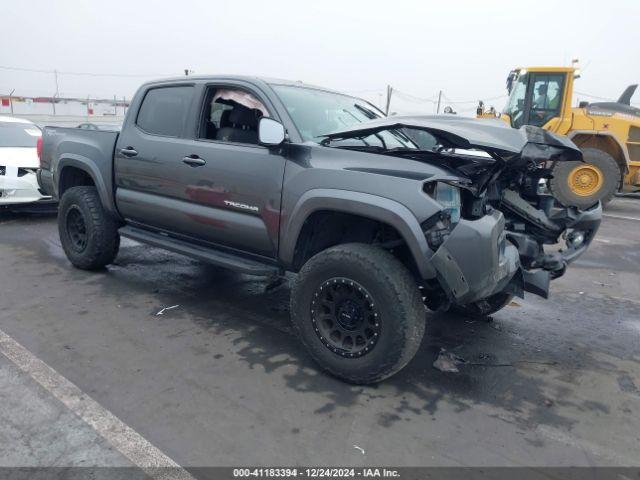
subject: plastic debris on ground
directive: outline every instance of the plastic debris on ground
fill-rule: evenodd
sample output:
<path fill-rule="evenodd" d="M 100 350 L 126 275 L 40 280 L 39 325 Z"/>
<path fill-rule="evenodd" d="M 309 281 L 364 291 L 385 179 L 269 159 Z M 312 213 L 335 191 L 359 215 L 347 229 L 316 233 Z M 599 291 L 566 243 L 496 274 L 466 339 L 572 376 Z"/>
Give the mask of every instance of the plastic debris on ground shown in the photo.
<path fill-rule="evenodd" d="M 437 358 L 433 363 L 433 367 L 442 372 L 449 373 L 455 373 L 459 372 L 458 365 L 465 363 L 465 360 L 461 358 L 450 352 L 447 352 L 445 349 L 441 349 L 439 354 Z"/>

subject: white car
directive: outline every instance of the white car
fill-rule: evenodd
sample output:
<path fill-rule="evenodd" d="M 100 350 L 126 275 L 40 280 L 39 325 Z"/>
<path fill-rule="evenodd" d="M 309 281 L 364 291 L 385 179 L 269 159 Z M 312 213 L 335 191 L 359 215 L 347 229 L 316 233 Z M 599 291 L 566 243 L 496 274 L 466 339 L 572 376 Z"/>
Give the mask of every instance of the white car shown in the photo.
<path fill-rule="evenodd" d="M 50 200 L 51 197 L 43 195 L 39 190 L 36 174 L 39 164 L 37 152 L 37 143 L 42 134 L 40 128 L 29 120 L 12 117 L 6 117 L 0 116 L 0 207 Z"/>

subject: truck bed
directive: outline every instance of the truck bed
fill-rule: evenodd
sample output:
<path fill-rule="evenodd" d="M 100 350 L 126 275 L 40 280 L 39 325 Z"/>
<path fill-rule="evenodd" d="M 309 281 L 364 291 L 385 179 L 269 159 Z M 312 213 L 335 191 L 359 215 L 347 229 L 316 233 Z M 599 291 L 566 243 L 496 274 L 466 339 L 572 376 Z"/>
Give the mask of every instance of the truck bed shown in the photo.
<path fill-rule="evenodd" d="M 78 167 L 89 171 L 102 199 L 106 200 L 105 205 L 114 209 L 113 202 L 113 161 L 115 148 L 119 133 L 115 131 L 93 130 L 88 130 L 76 128 L 46 126 L 43 131 L 42 140 L 41 169 L 38 174 L 38 178 L 41 189 L 49 195 L 58 198 L 60 182 L 66 167 Z"/>

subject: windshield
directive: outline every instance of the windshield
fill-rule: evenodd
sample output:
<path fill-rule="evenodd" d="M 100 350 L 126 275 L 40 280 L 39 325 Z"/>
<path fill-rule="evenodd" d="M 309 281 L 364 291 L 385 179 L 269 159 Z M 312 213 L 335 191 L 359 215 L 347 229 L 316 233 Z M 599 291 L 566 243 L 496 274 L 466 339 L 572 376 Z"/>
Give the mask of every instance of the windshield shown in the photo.
<path fill-rule="evenodd" d="M 345 95 L 308 88 L 294 86 L 274 85 L 274 88 L 294 122 L 304 140 L 319 143 L 324 139 L 323 135 L 360 123 L 383 117 L 383 114 L 370 104 L 359 99 Z M 416 148 L 405 136 L 398 132 L 392 131 L 384 131 L 366 137 L 355 139 L 336 140 L 335 143 L 354 145 L 377 146 L 385 148 L 395 148 L 399 147 Z"/>
<path fill-rule="evenodd" d="M 528 74 L 522 74 L 517 79 L 513 85 L 507 104 L 503 111 L 504 114 L 509 115 L 513 127 L 518 128 L 524 124 L 524 117 L 525 101 L 528 79 Z"/>
<path fill-rule="evenodd" d="M 0 122 L 0 147 L 36 147 L 37 140 L 41 135 L 41 130 L 36 125 L 28 123 L 18 123 Z"/>

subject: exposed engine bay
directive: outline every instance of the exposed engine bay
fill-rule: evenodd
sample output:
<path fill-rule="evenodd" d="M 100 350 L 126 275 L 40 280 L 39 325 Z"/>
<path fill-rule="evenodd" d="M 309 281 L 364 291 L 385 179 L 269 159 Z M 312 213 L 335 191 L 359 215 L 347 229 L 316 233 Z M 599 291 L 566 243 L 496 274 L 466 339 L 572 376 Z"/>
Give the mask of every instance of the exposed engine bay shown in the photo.
<path fill-rule="evenodd" d="M 515 130 L 500 122 L 479 122 L 473 119 L 433 117 L 391 117 L 366 123 L 326 136 L 325 144 L 339 148 L 360 149 L 385 155 L 408 158 L 432 165 L 447 172 L 447 176 L 435 177 L 424 182 L 424 192 L 444 207 L 422 224 L 424 234 L 433 253 L 432 260 L 438 272 L 438 282 L 446 291 L 440 303 L 465 305 L 483 300 L 499 293 L 521 296 L 527 291 L 547 298 L 550 281 L 563 275 L 568 265 L 585 251 L 595 235 L 600 224 L 601 208 L 599 203 L 584 210 L 559 205 L 546 187 L 556 161 L 582 161 L 582 153 L 571 141 L 537 127 L 527 126 Z M 408 147 L 391 148 L 340 144 L 345 139 L 363 138 L 384 130 L 409 139 Z M 426 132 L 434 138 L 422 145 L 415 131 Z M 496 282 L 484 282 L 486 278 L 504 278 L 495 289 Z"/>

